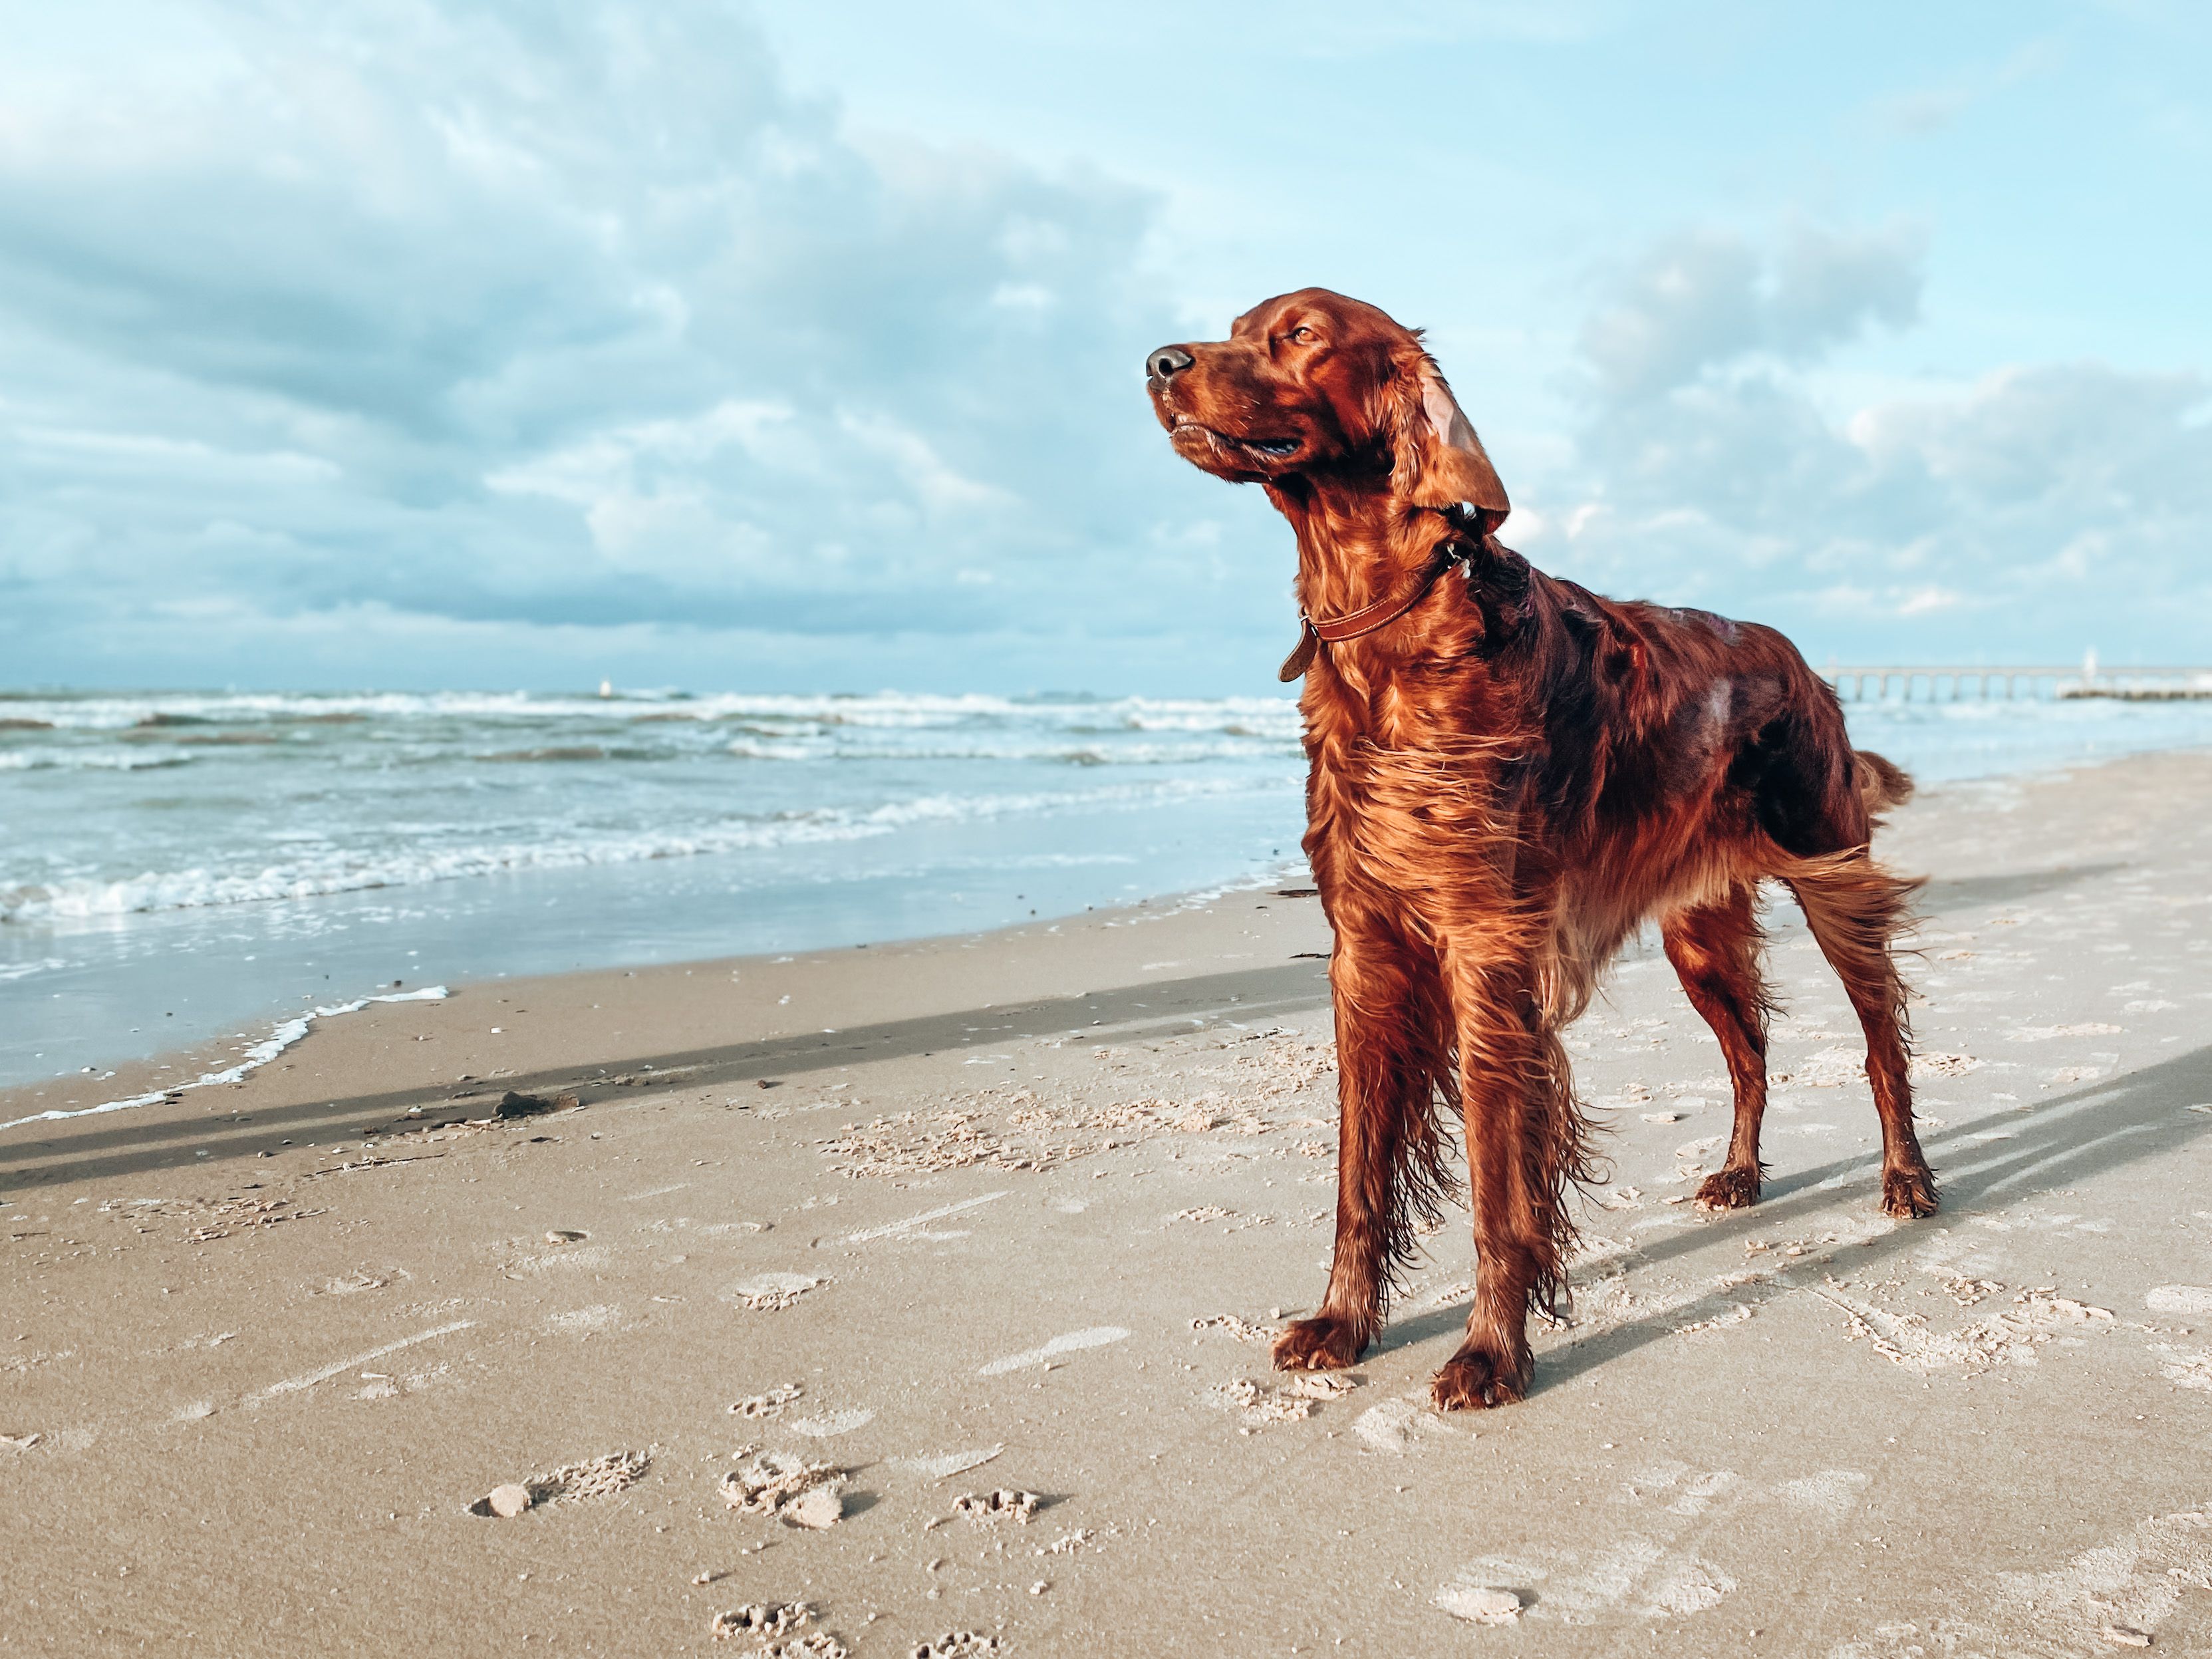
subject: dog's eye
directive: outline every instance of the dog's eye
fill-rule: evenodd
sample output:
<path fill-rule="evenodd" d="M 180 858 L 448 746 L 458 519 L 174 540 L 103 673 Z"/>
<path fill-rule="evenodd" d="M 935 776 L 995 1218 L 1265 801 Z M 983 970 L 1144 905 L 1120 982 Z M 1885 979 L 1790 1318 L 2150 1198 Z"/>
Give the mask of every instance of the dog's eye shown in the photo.
<path fill-rule="evenodd" d="M 1285 337 L 1292 343 L 1311 343 L 1319 337 L 1310 326 L 1300 325 L 1290 331 Z"/>

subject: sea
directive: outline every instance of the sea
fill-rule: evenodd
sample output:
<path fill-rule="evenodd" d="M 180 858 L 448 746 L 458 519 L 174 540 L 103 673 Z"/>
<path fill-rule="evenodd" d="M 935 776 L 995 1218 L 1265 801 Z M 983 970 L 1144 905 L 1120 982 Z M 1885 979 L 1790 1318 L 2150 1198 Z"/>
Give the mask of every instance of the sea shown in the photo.
<path fill-rule="evenodd" d="M 262 1047 L 316 1011 L 501 976 L 817 949 L 979 930 L 1298 879 L 1304 763 L 1291 699 L 860 695 L 802 696 L 653 691 L 606 695 L 40 691 L 0 694 L 0 1085 L 101 1075 L 117 1061 L 216 1038 Z M 1932 783 L 2033 772 L 2148 750 L 2212 744 L 2212 704 L 2044 700 L 1851 703 L 1853 734 Z"/>

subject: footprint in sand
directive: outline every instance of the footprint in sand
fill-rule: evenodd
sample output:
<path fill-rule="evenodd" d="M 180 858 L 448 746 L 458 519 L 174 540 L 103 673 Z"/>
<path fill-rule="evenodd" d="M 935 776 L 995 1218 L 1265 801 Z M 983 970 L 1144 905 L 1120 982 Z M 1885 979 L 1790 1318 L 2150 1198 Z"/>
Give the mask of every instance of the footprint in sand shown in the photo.
<path fill-rule="evenodd" d="M 787 1425 L 792 1432 L 806 1437 L 819 1439 L 836 1437 L 858 1430 L 874 1419 L 875 1413 L 872 1409 L 858 1408 L 823 1413 L 792 1420 Z"/>
<path fill-rule="evenodd" d="M 2156 1344 L 2153 1352 L 2166 1357 L 2160 1363 L 2160 1375 L 2175 1386 L 2197 1391 L 2212 1392 L 2212 1351 L 2189 1351 Z"/>
<path fill-rule="evenodd" d="M 1220 1409 L 1238 1412 L 1244 1432 L 1274 1423 L 1301 1420 L 1311 1415 L 1315 1397 L 1300 1390 L 1268 1389 L 1249 1379 L 1238 1379 L 1210 1389 L 1206 1397 L 1208 1403 Z"/>
<path fill-rule="evenodd" d="M 987 1463 L 1000 1456 L 1005 1449 L 1002 1444 L 933 1456 L 893 1460 L 895 1466 L 919 1474 L 932 1481 L 945 1480 Z"/>
<path fill-rule="evenodd" d="M 728 1294 L 750 1310 L 775 1312 L 787 1309 L 810 1291 L 830 1281 L 822 1277 L 785 1272 L 766 1272 L 734 1285 Z"/>
<path fill-rule="evenodd" d="M 825 1463 L 811 1462 L 795 1454 L 764 1451 L 724 1477 L 720 1487 L 726 1504 L 735 1510 L 783 1518 L 817 1530 L 834 1523 L 842 1514 L 842 1491 L 848 1472 Z"/>
<path fill-rule="evenodd" d="M 786 1407 L 804 1395 L 803 1385 L 789 1382 L 773 1389 L 763 1394 L 732 1403 L 727 1409 L 730 1413 L 749 1419 L 767 1419 L 780 1416 Z"/>
<path fill-rule="evenodd" d="M 2212 1288 L 2180 1285 L 2168 1285 L 2153 1288 L 2146 1294 L 2146 1304 L 2154 1312 L 2199 1316 L 2212 1316 Z"/>
<path fill-rule="evenodd" d="M 995 1635 L 958 1630 L 915 1644 L 909 1650 L 908 1659 L 988 1659 L 1003 1652 L 1002 1644 Z"/>
<path fill-rule="evenodd" d="M 641 1479 L 652 1465 L 653 1451 L 617 1451 L 532 1477 L 528 1481 L 503 1486 L 469 1506 L 471 1515 L 511 1518 L 526 1510 L 598 1500 L 621 1494 Z"/>
<path fill-rule="evenodd" d="M 1839 1520 L 1849 1514 L 1869 1484 L 1869 1477 L 1860 1471 L 1832 1469 L 1778 1485 L 1776 1494 L 1790 1504 Z"/>
<path fill-rule="evenodd" d="M 545 1322 L 549 1330 L 568 1334 L 589 1334 L 613 1329 L 620 1322 L 620 1310 L 611 1305 L 599 1304 L 550 1316 Z"/>
<path fill-rule="evenodd" d="M 954 1501 L 953 1514 L 972 1522 L 992 1524 L 1010 1521 L 1024 1526 L 1032 1519 L 1042 1500 L 1036 1493 L 1009 1489 L 999 1489 L 986 1494 L 965 1494 Z"/>
<path fill-rule="evenodd" d="M 993 1376 L 1036 1366 L 1045 1365 L 1060 1356 L 1117 1343 L 1131 1336 L 1129 1329 L 1117 1327 L 1101 1327 L 1085 1329 L 1056 1336 L 1036 1349 L 990 1362 L 979 1369 L 978 1376 Z"/>
<path fill-rule="evenodd" d="M 1406 1453 L 1416 1436 L 1448 1435 L 1454 1431 L 1423 1407 L 1406 1399 L 1386 1400 L 1360 1413 L 1352 1422 L 1352 1431 L 1358 1438 L 1373 1449 L 1395 1455 Z"/>
<path fill-rule="evenodd" d="M 709 1632 L 714 1640 L 747 1640 L 763 1644 L 756 1649 L 756 1659 L 847 1659 L 850 1650 L 835 1636 L 821 1631 L 802 1632 L 801 1626 L 811 1622 L 815 1613 L 808 1603 L 800 1602 L 775 1606 L 750 1605 L 715 1615 Z"/>

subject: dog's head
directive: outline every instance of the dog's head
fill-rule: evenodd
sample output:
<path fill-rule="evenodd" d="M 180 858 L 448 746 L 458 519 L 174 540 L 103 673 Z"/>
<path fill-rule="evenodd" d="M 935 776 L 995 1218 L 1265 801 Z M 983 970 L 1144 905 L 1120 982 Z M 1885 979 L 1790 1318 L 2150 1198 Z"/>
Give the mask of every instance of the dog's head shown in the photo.
<path fill-rule="evenodd" d="M 1321 289 L 1308 289 L 1265 301 L 1237 319 L 1226 341 L 1164 346 L 1146 359 L 1147 386 L 1157 414 L 1178 454 L 1203 470 L 1231 481 L 1285 485 L 1296 478 L 1330 475 L 1365 479 L 1409 507 L 1441 508 L 1464 502 L 1476 509 L 1481 530 L 1495 529 L 1510 509 L 1504 487 L 1419 336 L 1373 307 Z"/>

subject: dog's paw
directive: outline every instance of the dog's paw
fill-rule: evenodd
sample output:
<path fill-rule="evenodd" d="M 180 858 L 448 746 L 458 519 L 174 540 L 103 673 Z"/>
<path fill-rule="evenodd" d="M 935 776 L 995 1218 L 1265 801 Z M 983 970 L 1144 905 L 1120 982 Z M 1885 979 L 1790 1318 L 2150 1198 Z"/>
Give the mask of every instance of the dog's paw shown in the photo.
<path fill-rule="evenodd" d="M 1282 1370 L 1329 1370 L 1345 1369 L 1356 1364 L 1367 1346 L 1368 1337 L 1348 1322 L 1330 1316 L 1294 1321 L 1276 1338 L 1271 1351 L 1275 1369 Z"/>
<path fill-rule="evenodd" d="M 1516 1357 L 1504 1356 L 1486 1346 L 1471 1345 L 1454 1355 L 1433 1376 L 1430 1391 L 1432 1402 L 1439 1411 L 1480 1409 L 1520 1402 L 1526 1395 L 1532 1361 L 1525 1352 Z"/>
<path fill-rule="evenodd" d="M 1761 1179 L 1758 1169 L 1730 1165 L 1709 1176 L 1698 1189 L 1694 1201 L 1699 1208 L 1710 1210 L 1729 1210 L 1752 1207 L 1759 1200 Z"/>
<path fill-rule="evenodd" d="M 1936 1213 L 1940 1205 L 1933 1173 L 1924 1164 L 1884 1171 L 1881 1210 L 1892 1217 L 1905 1219 L 1923 1218 Z"/>

